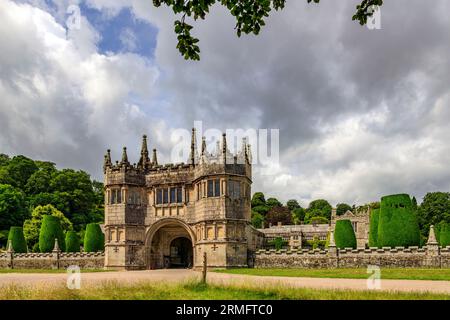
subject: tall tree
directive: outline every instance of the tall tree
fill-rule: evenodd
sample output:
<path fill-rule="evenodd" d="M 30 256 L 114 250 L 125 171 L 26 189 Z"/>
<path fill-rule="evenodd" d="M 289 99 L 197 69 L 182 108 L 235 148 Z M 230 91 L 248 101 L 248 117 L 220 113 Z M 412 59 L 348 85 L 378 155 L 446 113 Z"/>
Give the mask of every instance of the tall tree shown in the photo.
<path fill-rule="evenodd" d="M 349 205 L 345 203 L 341 203 L 337 205 L 336 210 L 336 215 L 340 216 L 341 215 L 345 214 L 348 211 L 352 211 L 352 207 Z"/>
<path fill-rule="evenodd" d="M 450 223 L 450 193 L 446 192 L 431 192 L 426 194 L 417 212 L 421 235 L 424 237 L 428 236 L 430 225 L 437 225 L 441 222 L 445 222 Z"/>
<path fill-rule="evenodd" d="M 266 205 L 270 208 L 276 207 L 280 207 L 283 206 L 281 202 L 277 199 L 272 197 L 273 198 L 268 198 L 266 202 Z"/>
<path fill-rule="evenodd" d="M 279 223 L 277 222 L 280 222 L 284 225 L 288 225 L 292 224 L 292 216 L 290 211 L 287 207 L 281 206 L 274 206 L 274 207 L 270 209 L 265 218 L 265 222 L 267 226 L 268 225 L 270 224 L 275 225 Z"/>
<path fill-rule="evenodd" d="M 34 209 L 31 216 L 31 219 L 26 220 L 24 223 L 24 232 L 26 240 L 31 249 L 39 240 L 39 231 L 40 231 L 43 218 L 46 215 L 50 215 L 55 217 L 59 220 L 61 227 L 63 231 L 69 231 L 73 229 L 71 221 L 60 211 L 51 205 L 44 206 L 39 206 Z"/>
<path fill-rule="evenodd" d="M 301 208 L 301 207 L 297 200 L 293 199 L 291 199 L 287 201 L 286 206 L 290 209 L 288 210 L 293 211 L 295 209 Z"/>
<path fill-rule="evenodd" d="M 22 226 L 24 220 L 28 218 L 29 214 L 27 208 L 25 197 L 22 191 L 9 185 L 4 185 L 0 184 L 0 230 L 9 230 L 13 226 Z"/>

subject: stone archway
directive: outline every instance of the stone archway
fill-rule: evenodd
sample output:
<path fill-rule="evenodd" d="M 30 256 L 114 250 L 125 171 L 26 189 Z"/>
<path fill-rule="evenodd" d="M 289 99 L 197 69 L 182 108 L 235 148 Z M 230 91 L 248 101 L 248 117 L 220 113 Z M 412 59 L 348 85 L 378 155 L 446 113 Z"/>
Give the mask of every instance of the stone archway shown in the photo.
<path fill-rule="evenodd" d="M 146 250 L 146 263 L 147 269 L 158 269 L 174 267 L 192 267 L 192 261 L 194 261 L 195 252 L 194 247 L 196 242 L 195 235 L 189 225 L 179 219 L 173 218 L 164 218 L 154 223 L 148 230 L 146 234 L 146 240 L 145 244 Z M 191 246 L 191 251 L 186 248 L 187 244 Z M 182 256 L 178 254 L 178 250 L 183 251 Z M 183 238 L 187 240 L 178 240 L 178 242 L 173 242 L 180 238 Z M 175 246 L 177 249 L 170 248 Z"/>

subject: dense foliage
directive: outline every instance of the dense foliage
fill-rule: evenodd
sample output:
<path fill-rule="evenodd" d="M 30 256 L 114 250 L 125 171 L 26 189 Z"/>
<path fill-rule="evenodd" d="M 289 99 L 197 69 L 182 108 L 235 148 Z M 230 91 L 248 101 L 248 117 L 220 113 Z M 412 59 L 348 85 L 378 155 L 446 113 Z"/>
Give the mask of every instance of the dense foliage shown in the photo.
<path fill-rule="evenodd" d="M 11 227 L 10 231 L 9 232 L 8 241 L 11 241 L 12 246 L 15 253 L 27 253 L 27 244 L 24 236 L 23 229 L 22 227 Z"/>
<path fill-rule="evenodd" d="M 101 230 L 100 225 L 96 223 L 91 223 L 87 225 L 84 240 L 84 251 L 87 252 L 92 252 L 103 251 L 104 249 L 104 235 Z"/>
<path fill-rule="evenodd" d="M 345 214 L 348 211 L 352 211 L 352 207 L 349 205 L 345 203 L 341 203 L 336 206 L 336 215 L 340 216 L 341 215 Z"/>
<path fill-rule="evenodd" d="M 63 213 L 55 208 L 51 205 L 44 206 L 37 206 L 33 211 L 30 219 L 26 220 L 24 223 L 24 232 L 28 245 L 32 248 L 39 240 L 39 234 L 44 216 L 49 215 L 56 217 L 59 221 L 60 224 L 63 231 L 69 231 L 73 229 L 72 223 L 70 221 Z"/>
<path fill-rule="evenodd" d="M 378 224 L 379 219 L 380 209 L 373 209 L 370 214 L 369 231 L 369 247 L 378 247 Z"/>
<path fill-rule="evenodd" d="M 281 222 L 283 226 L 284 225 L 288 225 L 292 224 L 292 217 L 291 213 L 287 207 L 277 206 L 275 206 L 268 212 L 265 218 L 265 221 L 267 225 L 275 225 Z"/>
<path fill-rule="evenodd" d="M 29 218 L 29 213 L 26 202 L 25 195 L 22 191 L 12 186 L 13 185 L 0 184 L 0 229 L 3 235 L 7 234 L 10 227 L 15 226 L 21 226 L 25 219 Z M 5 246 L 6 242 L 6 238 L 4 236 L 0 238 L 0 245 Z"/>
<path fill-rule="evenodd" d="M 425 195 L 421 204 L 418 208 L 418 220 L 420 228 L 421 235 L 425 238 L 427 238 L 429 233 L 430 225 L 438 226 L 440 222 L 441 223 L 450 223 L 450 193 L 446 192 L 432 192 Z"/>
<path fill-rule="evenodd" d="M 341 249 L 348 248 L 356 248 L 357 243 L 355 234 L 350 220 L 338 220 L 336 222 L 334 236 L 336 247 Z"/>
<path fill-rule="evenodd" d="M 40 252 L 51 252 L 54 248 L 55 243 L 55 239 L 58 239 L 58 244 L 61 251 L 65 251 L 65 239 L 63 231 L 61 227 L 60 221 L 57 217 L 50 215 L 44 215 L 41 226 L 39 236 L 39 246 Z"/>
<path fill-rule="evenodd" d="M 65 240 L 66 248 L 66 252 L 80 252 L 80 240 L 78 234 L 74 231 L 68 231 L 66 234 Z"/>
<path fill-rule="evenodd" d="M 76 231 L 80 231 L 85 228 L 86 224 L 93 222 L 102 222 L 104 215 L 104 198 L 103 183 L 92 181 L 87 173 L 70 169 L 58 170 L 53 162 L 36 161 L 20 155 L 12 158 L 0 153 L 0 246 L 6 246 L 6 236 L 11 226 L 22 226 L 27 219 L 32 219 L 31 214 L 36 207 L 50 205 L 59 210 L 71 223 Z M 30 229 L 25 225 L 24 230 L 29 246 L 33 247 L 37 240 L 39 228 L 35 230 L 30 243 L 26 232 Z"/>
<path fill-rule="evenodd" d="M 284 240 L 280 237 L 278 237 L 273 240 L 269 241 L 268 244 L 269 246 L 273 246 L 276 250 L 279 250 L 286 246 L 288 243 L 288 242 Z"/>
<path fill-rule="evenodd" d="M 381 198 L 381 205 L 378 223 L 378 228 L 377 243 L 379 247 L 388 246 L 392 247 L 399 246 L 419 246 L 420 242 L 420 237 L 419 226 L 417 220 L 417 214 L 413 208 L 413 205 L 410 197 L 406 194 L 400 194 L 387 196 Z"/>
<path fill-rule="evenodd" d="M 439 244 L 440 245 L 444 247 L 446 246 L 450 246 L 450 223 L 448 223 L 443 221 L 441 222 L 435 226 L 435 235 L 437 240 Z"/>

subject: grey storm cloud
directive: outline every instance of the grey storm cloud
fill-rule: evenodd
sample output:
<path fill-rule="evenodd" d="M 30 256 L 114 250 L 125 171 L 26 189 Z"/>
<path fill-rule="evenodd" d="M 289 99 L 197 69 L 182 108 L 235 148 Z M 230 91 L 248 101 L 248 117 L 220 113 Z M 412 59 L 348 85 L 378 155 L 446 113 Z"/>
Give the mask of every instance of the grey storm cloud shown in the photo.
<path fill-rule="evenodd" d="M 421 198 L 426 191 L 450 190 L 450 130 L 447 125 L 450 118 L 450 58 L 450 21 L 446 15 L 450 8 L 448 1 L 434 1 L 433 5 L 419 0 L 387 1 L 381 10 L 382 30 L 369 30 L 350 20 L 358 1 L 323 1 L 318 5 L 291 0 L 282 12 L 273 12 L 259 36 L 245 35 L 238 39 L 234 32 L 234 21 L 227 11 L 219 6 L 214 7 L 206 21 L 195 23 L 194 33 L 200 38 L 201 62 L 184 61 L 175 48 L 176 40 L 173 30 L 173 14 L 166 8 L 154 8 L 148 0 L 111 1 L 87 0 L 88 5 L 113 15 L 124 7 L 129 7 L 138 19 L 145 20 L 158 28 L 155 58 L 151 61 L 134 54 L 101 55 L 95 50 L 98 36 L 93 28 L 83 28 L 79 34 L 67 39 L 50 16 L 27 7 L 16 8 L 0 29 L 0 92 L 4 98 L 0 101 L 1 149 L 11 153 L 21 153 L 54 161 L 61 165 L 84 169 L 101 179 L 101 161 L 104 150 L 110 146 L 118 159 L 122 145 L 128 145 L 131 158 L 137 160 L 140 134 L 149 133 L 152 146 L 160 149 L 163 158 L 167 159 L 172 145 L 169 139 L 171 129 L 191 127 L 195 120 L 202 120 L 205 128 L 275 128 L 280 130 L 280 163 L 268 174 L 256 168 L 253 189 L 284 200 L 296 198 L 306 205 L 310 200 L 321 197 L 337 202 L 364 203 L 389 193 L 406 192 Z M 39 15 L 40 34 L 33 25 L 27 29 L 10 18 L 14 15 Z M 59 50 L 70 57 L 69 62 L 77 64 L 76 72 L 66 66 L 61 57 L 50 53 Z M 49 43 L 41 37 L 44 33 L 55 34 L 59 40 Z M 71 1 L 57 1 L 61 9 Z M 43 90 L 43 84 L 53 84 L 55 88 Z M 5 0 L 2 5 L 13 6 L 9 0 Z"/>

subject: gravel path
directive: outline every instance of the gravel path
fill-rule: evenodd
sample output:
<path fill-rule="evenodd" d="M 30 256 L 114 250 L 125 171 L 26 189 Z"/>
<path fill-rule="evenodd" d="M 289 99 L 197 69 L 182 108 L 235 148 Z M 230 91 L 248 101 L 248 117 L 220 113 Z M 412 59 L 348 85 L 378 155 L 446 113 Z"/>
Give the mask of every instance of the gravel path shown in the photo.
<path fill-rule="evenodd" d="M 218 284 L 228 284 L 245 285 L 257 287 L 268 286 L 279 284 L 290 287 L 324 289 L 338 289 L 367 290 L 367 281 L 364 279 L 342 279 L 320 278 L 275 277 L 267 276 L 256 276 L 229 274 L 208 272 L 208 282 Z M 176 283 L 188 281 L 192 279 L 200 279 L 202 273 L 189 270 L 165 270 L 128 271 L 110 272 L 82 273 L 81 282 L 82 286 L 91 285 L 98 285 L 106 281 L 116 281 L 124 283 L 134 283 L 142 281 L 162 282 L 166 283 L 169 282 Z M 450 281 L 408 280 L 381 280 L 381 290 L 409 292 L 420 292 L 445 293 L 450 294 Z M 14 283 L 20 285 L 58 285 L 66 283 L 67 279 L 67 275 L 63 273 L 59 274 L 41 274 L 10 273 L 6 274 L 0 274 L 0 287 Z"/>

